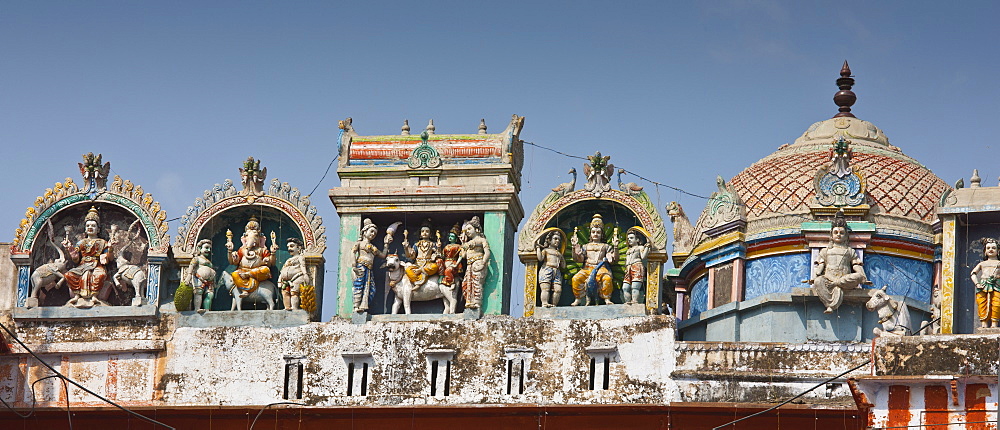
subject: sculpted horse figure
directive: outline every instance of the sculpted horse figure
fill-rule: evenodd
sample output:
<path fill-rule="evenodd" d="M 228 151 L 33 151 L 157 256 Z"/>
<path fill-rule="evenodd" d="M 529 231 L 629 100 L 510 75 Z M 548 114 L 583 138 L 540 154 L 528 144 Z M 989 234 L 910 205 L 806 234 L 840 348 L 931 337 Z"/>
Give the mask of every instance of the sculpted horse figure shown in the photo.
<path fill-rule="evenodd" d="M 873 334 L 877 337 L 884 334 L 903 336 L 912 334 L 910 315 L 908 307 L 905 303 L 894 300 L 886 293 L 887 285 L 880 289 L 876 289 L 871 297 L 866 303 L 866 308 L 870 311 L 875 311 L 879 319 L 879 323 L 883 325 L 881 329 L 877 327 L 873 328 Z"/>
<path fill-rule="evenodd" d="M 396 295 L 392 310 L 392 314 L 397 314 L 402 306 L 406 314 L 411 314 L 411 301 L 427 301 L 442 298 L 444 305 L 444 313 L 455 313 L 456 306 L 458 301 L 457 286 L 447 286 L 439 283 L 440 275 L 431 275 L 424 284 L 418 288 L 414 288 L 414 284 L 406 274 L 406 267 L 414 265 L 412 263 L 402 262 L 397 255 L 391 254 L 386 257 L 384 266 L 387 270 L 388 283 Z"/>

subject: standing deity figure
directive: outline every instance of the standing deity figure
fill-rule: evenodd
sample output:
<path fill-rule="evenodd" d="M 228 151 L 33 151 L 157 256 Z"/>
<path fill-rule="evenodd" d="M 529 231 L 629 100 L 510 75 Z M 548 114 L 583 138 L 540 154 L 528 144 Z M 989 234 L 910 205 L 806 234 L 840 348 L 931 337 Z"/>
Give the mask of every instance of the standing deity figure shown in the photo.
<path fill-rule="evenodd" d="M 482 232 L 482 227 L 479 217 L 475 216 L 470 220 L 465 222 L 462 228 L 463 242 L 461 246 L 461 255 L 468 264 L 466 274 L 462 284 L 462 288 L 466 301 L 465 307 L 469 309 L 477 309 L 481 306 L 483 285 L 486 277 L 491 253 L 488 242 Z"/>
<path fill-rule="evenodd" d="M 361 228 L 361 239 L 353 245 L 352 254 L 354 258 L 353 267 L 353 304 L 354 312 L 362 312 L 367 311 L 375 295 L 374 274 L 373 269 L 375 258 L 385 258 L 387 253 L 389 243 L 392 241 L 392 233 L 387 233 L 385 239 L 385 249 L 381 251 L 371 243 L 377 233 L 377 227 L 371 220 L 366 218 Z"/>
<path fill-rule="evenodd" d="M 990 321 L 993 327 L 1000 327 L 1000 276 L 997 272 L 1000 262 L 998 258 L 998 240 L 991 238 L 982 239 L 984 245 L 983 256 L 983 261 L 977 264 L 971 273 L 971 278 L 976 287 L 976 299 L 980 323 L 983 328 L 990 327 Z"/>
<path fill-rule="evenodd" d="M 458 240 L 461 233 L 460 225 L 456 224 L 450 230 L 448 236 L 448 244 L 443 247 L 442 252 L 444 259 L 443 274 L 441 284 L 448 286 L 452 286 L 460 277 L 463 271 L 463 262 L 461 258 L 461 245 Z"/>
<path fill-rule="evenodd" d="M 552 227 L 544 230 L 536 241 L 535 246 L 536 257 L 539 265 L 537 282 L 540 290 L 540 299 L 542 307 L 553 307 L 558 305 L 562 290 L 563 271 L 566 266 L 564 255 L 566 245 L 565 234 L 562 230 L 556 227 Z"/>
<path fill-rule="evenodd" d="M 193 287 L 193 308 L 199 313 L 203 313 L 210 309 L 214 297 L 216 278 L 217 273 L 211 262 L 212 242 L 210 239 L 202 239 L 197 244 L 198 255 L 195 256 L 188 265 L 186 282 Z"/>
<path fill-rule="evenodd" d="M 441 236 L 438 232 L 436 242 L 431 240 L 432 234 L 432 222 L 428 218 L 421 227 L 419 235 L 420 239 L 411 247 L 405 234 L 404 235 L 403 245 L 407 258 L 414 261 L 416 265 L 406 267 L 406 272 L 412 283 L 414 290 L 418 289 L 426 282 L 429 277 L 438 273 L 443 264 L 443 260 L 440 255 L 441 245 Z"/>
<path fill-rule="evenodd" d="M 628 230 L 626 239 L 628 247 L 625 257 L 625 274 L 622 287 L 623 293 L 623 298 L 626 304 L 639 304 L 641 296 L 646 279 L 646 269 L 650 247 L 648 243 L 648 234 L 642 227 L 636 226 Z"/>
<path fill-rule="evenodd" d="M 266 237 L 261 234 L 259 222 L 252 215 L 250 220 L 246 225 L 245 230 L 241 238 L 242 246 L 234 252 L 234 245 L 230 237 L 226 244 L 230 264 L 236 265 L 237 269 L 233 271 L 232 276 L 234 287 L 240 291 L 239 298 L 244 298 L 256 291 L 261 282 L 269 280 L 271 276 L 270 266 L 274 265 L 277 246 L 272 235 L 271 246 L 269 250 L 266 246 Z"/>
<path fill-rule="evenodd" d="M 816 277 L 810 281 L 813 290 L 826 308 L 824 312 L 830 314 L 842 304 L 844 290 L 858 289 L 863 284 L 868 282 L 863 267 L 862 262 L 857 256 L 855 252 L 849 245 L 849 229 L 841 211 L 839 212 L 832 222 L 829 245 L 819 252 L 819 258 L 816 262 Z"/>
<path fill-rule="evenodd" d="M 72 261 L 78 265 L 65 273 L 64 278 L 72 293 L 72 297 L 67 304 L 79 308 L 88 308 L 96 305 L 105 304 L 96 297 L 106 282 L 108 275 L 106 269 L 113 244 L 106 240 L 98 237 L 100 223 L 100 219 L 97 208 L 92 206 L 85 217 L 84 237 L 74 245 L 68 237 L 63 240 L 62 245 L 67 251 Z"/>
<path fill-rule="evenodd" d="M 285 262 L 280 271 L 278 281 L 282 296 L 285 309 L 289 311 L 300 308 L 301 301 L 300 294 L 301 285 L 305 284 L 309 282 L 309 274 L 307 269 L 305 257 L 302 254 L 304 247 L 303 240 L 293 237 L 287 239 L 286 245 L 290 256 Z"/>
<path fill-rule="evenodd" d="M 618 262 L 618 247 L 617 228 L 610 244 L 604 243 L 603 232 L 604 226 L 603 219 L 600 214 L 595 214 L 590 224 L 590 242 L 580 245 L 576 228 L 571 238 L 574 262 L 583 263 L 583 267 L 572 277 L 572 286 L 574 295 L 576 299 L 572 304 L 573 306 L 584 305 L 590 305 L 592 297 L 599 296 L 604 300 L 604 304 L 612 304 L 611 297 L 613 290 L 613 279 L 609 266 Z"/>

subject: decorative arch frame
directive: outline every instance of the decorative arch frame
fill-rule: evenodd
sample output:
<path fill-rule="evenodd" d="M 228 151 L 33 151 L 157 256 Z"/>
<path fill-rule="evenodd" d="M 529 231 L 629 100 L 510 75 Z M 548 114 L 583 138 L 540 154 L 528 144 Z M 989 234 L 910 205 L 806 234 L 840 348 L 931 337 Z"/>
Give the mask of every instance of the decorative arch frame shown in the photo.
<path fill-rule="evenodd" d="M 116 175 L 110 185 L 105 188 L 93 183 L 83 190 L 70 177 L 47 189 L 44 194 L 36 198 L 34 205 L 26 210 L 25 217 L 15 231 L 15 238 L 11 247 L 11 257 L 18 269 L 17 307 L 24 307 L 30 291 L 31 252 L 40 232 L 46 223 L 62 211 L 75 205 L 100 202 L 118 206 L 137 217 L 141 224 L 148 240 L 147 258 L 147 280 L 145 301 L 149 305 L 158 306 L 161 266 L 167 255 L 169 246 L 167 215 L 150 193 L 144 192 L 143 188 Z"/>

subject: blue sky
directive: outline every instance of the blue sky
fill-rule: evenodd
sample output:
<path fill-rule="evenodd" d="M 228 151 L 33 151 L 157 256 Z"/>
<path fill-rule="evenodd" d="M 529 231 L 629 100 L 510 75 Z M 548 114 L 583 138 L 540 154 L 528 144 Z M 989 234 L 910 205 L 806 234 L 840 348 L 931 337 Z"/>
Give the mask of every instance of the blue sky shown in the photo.
<path fill-rule="evenodd" d="M 727 178 L 797 137 L 811 124 L 836 114 L 832 98 L 841 63 L 847 58 L 857 79 L 855 115 L 882 128 L 893 143 L 950 183 L 979 167 L 984 185 L 996 186 L 1000 168 L 990 159 L 997 142 L 992 128 L 1000 115 L 998 3 L 992 2 L 781 2 L 759 1 L 679 2 L 110 2 L 6 2 L 0 3 L 0 137 L 7 161 L 6 181 L 0 213 L 0 241 L 10 241 L 26 207 L 57 180 L 78 176 L 76 164 L 84 152 L 103 153 L 114 172 L 150 191 L 173 219 L 213 184 L 238 176 L 237 167 L 249 154 L 261 159 L 269 174 L 308 192 L 317 184 L 336 150 L 337 121 L 350 115 L 359 134 L 396 134 L 404 118 L 418 131 L 433 117 L 439 134 L 475 132 L 480 117 L 498 132 L 514 113 L 527 117 L 521 139 L 582 156 L 601 149 L 615 164 L 665 184 L 706 196 L 714 190 L 716 174 Z M 579 161 L 528 147 L 521 199 L 528 213 Z M 660 208 L 675 199 L 691 214 L 699 213 L 705 201 L 629 178 L 646 186 Z M 332 171 L 313 197 L 330 233 L 339 222 L 325 191 L 340 184 Z M 328 270 L 335 270 L 336 246 L 327 251 Z"/>

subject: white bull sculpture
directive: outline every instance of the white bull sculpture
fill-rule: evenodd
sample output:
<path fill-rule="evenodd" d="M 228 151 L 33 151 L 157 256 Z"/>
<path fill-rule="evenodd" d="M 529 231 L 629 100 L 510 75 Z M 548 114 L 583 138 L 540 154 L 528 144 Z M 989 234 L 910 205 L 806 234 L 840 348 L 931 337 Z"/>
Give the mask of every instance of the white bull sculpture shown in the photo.
<path fill-rule="evenodd" d="M 387 270 L 387 276 L 389 285 L 395 293 L 395 299 L 392 310 L 393 314 L 399 313 L 401 306 L 407 314 L 411 314 L 411 301 L 427 301 L 442 298 L 444 305 L 444 313 L 455 313 L 456 306 L 458 301 L 458 289 L 457 285 L 447 286 L 439 283 L 440 275 L 430 276 L 423 285 L 416 289 L 410 279 L 406 275 L 406 267 L 412 266 L 412 263 L 402 262 L 396 254 L 386 256 L 385 266 Z"/>

